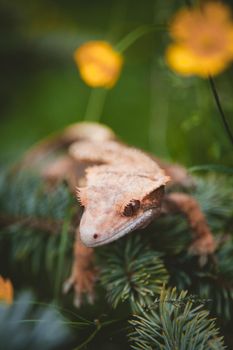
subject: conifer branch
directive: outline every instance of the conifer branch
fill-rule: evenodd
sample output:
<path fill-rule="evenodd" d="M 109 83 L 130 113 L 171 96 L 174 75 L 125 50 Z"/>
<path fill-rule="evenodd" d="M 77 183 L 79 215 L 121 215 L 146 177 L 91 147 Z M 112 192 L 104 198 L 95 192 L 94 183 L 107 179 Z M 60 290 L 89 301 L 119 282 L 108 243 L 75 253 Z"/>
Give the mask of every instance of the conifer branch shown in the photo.
<path fill-rule="evenodd" d="M 101 280 L 102 285 L 107 289 L 107 299 L 115 309 L 119 303 L 127 301 L 130 305 L 132 310 L 137 310 L 139 305 L 147 305 L 151 303 L 152 298 L 160 292 L 163 284 L 167 282 L 168 278 L 168 275 L 161 259 L 162 255 L 159 253 L 148 248 L 145 243 L 142 242 L 140 236 L 136 236 L 121 240 L 112 246 L 112 250 L 106 249 L 102 254 L 106 265 L 102 267 Z"/>
<path fill-rule="evenodd" d="M 132 348 L 136 350 L 149 350 L 153 349 L 168 350 L 217 350 L 221 350 L 225 349 L 223 338 L 219 334 L 219 329 L 216 327 L 214 319 L 210 319 L 208 311 L 203 310 L 203 305 L 195 305 L 191 300 L 187 299 L 187 291 L 182 291 L 178 294 L 175 288 L 168 290 L 163 289 L 160 294 L 158 301 L 150 308 L 149 312 L 141 309 L 141 314 L 135 316 L 130 322 L 133 328 L 129 335 L 132 344 Z"/>

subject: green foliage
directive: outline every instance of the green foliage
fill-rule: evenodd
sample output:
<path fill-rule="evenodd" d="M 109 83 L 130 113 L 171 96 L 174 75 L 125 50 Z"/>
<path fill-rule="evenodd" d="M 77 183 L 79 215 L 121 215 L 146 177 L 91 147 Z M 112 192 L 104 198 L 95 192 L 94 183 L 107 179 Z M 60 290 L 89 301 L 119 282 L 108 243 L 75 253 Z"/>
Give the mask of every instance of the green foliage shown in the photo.
<path fill-rule="evenodd" d="M 183 255 L 175 259 L 175 264 L 170 264 L 170 269 L 168 266 L 168 269 L 172 277 L 170 283 L 177 286 L 180 289 L 188 288 L 187 289 L 205 299 L 209 299 L 211 301 L 208 305 L 213 314 L 221 317 L 223 322 L 226 322 L 232 320 L 233 310 L 233 248 L 232 239 L 228 237 L 225 243 L 220 244 L 215 256 L 204 266 L 202 268 L 194 258 Z"/>
<path fill-rule="evenodd" d="M 129 323 L 134 327 L 130 334 L 130 339 L 132 343 L 132 348 L 136 350 L 150 350 L 154 349 L 167 350 L 218 350 L 225 349 L 223 342 L 223 338 L 219 336 L 219 331 L 216 327 L 214 319 L 209 319 L 209 312 L 203 310 L 203 305 L 194 305 L 192 298 L 188 298 L 187 291 L 182 291 L 178 294 L 175 288 L 171 290 L 162 290 L 158 300 L 151 306 L 149 311 L 141 309 L 141 314 L 136 316 Z"/>
<path fill-rule="evenodd" d="M 2 172 L 0 183 L 0 224 L 1 228 L 0 235 L 0 266 L 4 264 L 9 258 L 9 268 L 14 270 L 17 263 L 18 272 L 22 272 L 24 276 L 36 276 L 45 274 L 50 276 L 49 281 L 50 286 L 54 285 L 58 279 L 57 274 L 64 276 L 68 274 L 71 261 L 70 251 L 72 250 L 72 235 L 74 227 L 69 214 L 73 206 L 73 200 L 67 188 L 64 184 L 54 189 L 47 189 L 39 178 L 34 176 L 22 173 L 13 176 L 11 172 L 6 170 Z M 65 267 L 61 273 L 54 274 L 55 269 L 57 271 L 58 262 L 60 258 L 60 253 L 59 246 L 62 239 L 61 235 L 66 218 L 69 217 L 69 227 L 65 234 L 71 237 L 69 240 L 65 240 L 65 246 L 62 253 L 65 257 Z M 6 255 L 5 247 L 11 247 Z M 62 282 L 60 277 L 60 289 Z"/>
<path fill-rule="evenodd" d="M 213 232 L 220 235 L 219 239 L 223 238 L 224 235 L 232 232 L 233 222 L 233 193 L 232 189 L 233 185 L 233 181 L 231 177 L 223 176 L 218 176 L 215 174 L 210 174 L 204 177 L 194 177 L 195 183 L 194 187 L 189 191 L 190 195 L 194 196 L 197 200 L 206 216 L 210 227 Z M 151 241 L 155 243 L 156 248 L 169 255 L 176 255 L 187 249 L 187 248 L 191 241 L 191 230 L 186 220 L 183 219 L 181 215 L 174 214 L 167 217 L 162 217 L 155 221 L 148 230 L 151 236 Z"/>
<path fill-rule="evenodd" d="M 66 324 L 67 322 L 62 315 L 58 312 L 56 308 L 48 305 L 41 307 L 35 309 L 35 305 L 32 301 L 32 295 L 25 293 L 16 299 L 13 305 L 0 304 L 0 337 L 1 341 L 0 346 L 1 350 L 50 350 L 57 348 L 62 345 L 64 346 L 70 338 L 70 332 Z"/>
<path fill-rule="evenodd" d="M 179 343 L 178 349 L 223 349 L 222 343 L 213 321 L 208 321 L 206 312 L 190 300 L 184 289 L 200 298 L 211 299 L 205 306 L 218 320 L 229 347 L 233 348 L 232 333 L 228 336 L 227 329 L 233 329 L 233 250 L 232 246 L 233 206 L 232 179 L 226 176 L 212 175 L 196 178 L 196 187 L 188 191 L 197 198 L 219 243 L 218 249 L 205 266 L 200 266 L 198 259 L 187 253 L 192 233 L 185 218 L 181 214 L 160 218 L 149 227 L 104 248 L 97 249 L 96 255 L 99 263 L 101 288 L 96 288 L 96 302 L 90 306 L 85 304 L 78 312 L 72 307 L 73 291 L 67 296 L 61 294 L 63 281 L 68 277 L 71 267 L 74 230 L 78 222 L 79 209 L 64 183 L 52 190 L 46 187 L 38 178 L 14 172 L 3 171 L 0 175 L 0 273 L 12 280 L 16 294 L 26 287 L 35 290 L 34 301 L 57 302 L 68 309 L 67 322 L 47 304 L 45 311 L 32 310 L 27 301 L 24 309 L 20 299 L 9 309 L 0 309 L 0 350 L 60 349 L 65 322 L 70 328 L 76 327 L 74 345 L 64 346 L 67 350 L 90 349 L 128 349 L 126 324 L 133 311 L 142 313 L 134 319 L 136 330 L 131 337 L 135 349 L 158 349 L 161 343 L 162 349 L 175 349 L 174 341 Z M 124 67 L 120 78 L 114 89 L 108 92 L 100 119 L 115 130 L 121 139 L 166 159 L 185 164 L 199 171 L 211 170 L 206 163 L 214 163 L 212 169 L 221 169 L 227 173 L 227 167 L 232 166 L 232 146 L 226 135 L 207 80 L 194 77 L 183 78 L 169 70 L 164 59 L 164 53 L 168 43 L 167 25 L 175 12 L 185 5 L 185 1 L 173 1 L 168 3 L 163 0 L 128 1 L 124 0 L 93 0 L 90 7 L 87 1 L 3 0 L 0 5 L 0 25 L 2 30 L 0 103 L 2 110 L 0 149 L 1 163 L 8 163 L 17 157 L 34 142 L 53 131 L 75 122 L 82 121 L 85 117 L 91 89 L 81 81 L 72 57 L 75 49 L 83 42 L 90 40 L 106 40 L 115 45 L 127 34 L 142 26 L 156 26 L 156 31 L 140 39 L 124 53 Z M 230 67 L 226 72 L 216 78 L 216 85 L 221 104 L 231 131 L 233 124 L 229 117 L 233 112 L 232 95 L 232 71 Z M 181 305 L 158 302 L 157 298 L 164 282 L 180 291 L 176 298 L 187 297 L 188 301 Z M 163 290 L 164 296 L 176 292 Z M 6 322 L 11 316 L 14 322 Z"/>
<path fill-rule="evenodd" d="M 232 181 L 231 177 L 211 175 L 204 178 L 196 178 L 196 185 L 191 194 L 195 196 L 207 218 L 212 231 L 217 234 L 216 239 L 218 243 L 218 248 L 214 257 L 210 257 L 208 263 L 201 267 L 197 259 L 187 254 L 187 249 L 190 242 L 191 232 L 186 223 L 176 215 L 172 217 L 159 220 L 155 225 L 155 230 L 165 232 L 159 239 L 158 246 L 159 250 L 166 253 L 166 266 L 171 277 L 170 284 L 176 286 L 180 289 L 187 289 L 196 294 L 204 298 L 211 299 L 210 307 L 212 312 L 216 315 L 221 316 L 224 321 L 232 319 L 233 291 L 233 276 L 232 272 L 233 262 L 233 255 L 232 240 L 230 236 L 232 232 L 233 224 L 232 220 L 233 216 L 233 202 Z"/>
<path fill-rule="evenodd" d="M 232 189 L 233 185 L 233 181 L 232 176 L 228 177 L 214 174 L 210 174 L 210 175 L 204 178 L 198 177 L 196 179 L 196 189 L 192 192 L 197 199 L 200 204 L 202 209 L 207 217 L 209 224 L 214 232 L 219 232 L 223 234 L 224 230 L 231 229 L 230 224 L 232 224 L 233 218 L 233 193 Z"/>
<path fill-rule="evenodd" d="M 16 216 L 17 222 L 26 218 L 45 218 L 57 220 L 58 222 L 64 218 L 65 213 L 71 202 L 71 195 L 64 185 L 57 187 L 52 190 L 45 187 L 41 179 L 37 177 L 22 172 L 20 173 L 9 170 L 1 169 L 0 184 L 0 211 L 6 215 L 9 213 L 12 217 Z"/>
<path fill-rule="evenodd" d="M 104 265 L 101 271 L 101 283 L 106 288 L 108 301 L 116 308 L 119 302 L 124 302 L 127 300 L 130 304 L 132 310 L 136 311 L 139 305 L 150 305 L 153 296 L 159 294 L 163 284 L 167 282 L 168 276 L 167 272 L 161 259 L 161 254 L 148 248 L 148 246 L 142 241 L 138 235 L 135 237 L 131 237 L 127 239 L 123 239 L 113 245 L 112 249 L 106 249 L 103 255 Z"/>
<path fill-rule="evenodd" d="M 134 312 L 145 318 L 157 315 L 158 325 L 161 316 L 157 298 L 164 283 L 171 287 L 176 286 L 178 291 L 187 290 L 198 298 L 208 300 L 205 306 L 218 320 L 222 327 L 231 325 L 233 310 L 233 280 L 232 215 L 233 211 L 232 190 L 232 179 L 226 176 L 210 175 L 203 177 L 197 177 L 195 187 L 190 191 L 198 200 L 219 243 L 215 256 L 209 258 L 206 266 L 200 266 L 198 258 L 187 254 L 192 234 L 186 219 L 178 214 L 161 217 L 143 231 L 136 232 L 110 245 L 96 250 L 96 256 L 100 272 L 100 285 L 104 288 L 97 288 L 97 300 L 101 300 L 91 308 L 94 319 L 99 319 L 98 307 L 101 314 L 109 305 L 114 309 L 104 321 L 115 335 L 114 321 L 125 320 Z M 77 207 L 64 184 L 53 190 L 46 188 L 38 178 L 22 174 L 12 177 L 3 172 L 0 183 L 0 273 L 13 279 L 16 288 L 30 287 L 35 290 L 40 300 L 54 300 L 68 304 L 70 309 L 73 296 L 61 296 L 62 285 L 70 272 L 74 229 L 78 221 L 72 213 L 77 213 Z M 82 344 L 95 342 L 94 338 L 101 339 L 102 329 L 93 320 L 88 323 L 95 329 L 91 335 L 84 330 L 79 329 L 77 333 L 77 342 Z M 196 310 L 187 330 L 192 326 L 196 328 L 196 323 L 205 324 L 202 335 L 208 330 L 212 335 L 215 329 L 205 319 L 208 311 Z M 159 338 L 165 348 L 171 337 L 164 333 L 163 338 Z M 184 312 L 184 305 L 172 310 L 172 316 Z M 86 304 L 82 308 L 85 319 L 90 311 Z M 147 337 L 148 349 L 153 347 Z M 137 348 L 135 332 L 133 345 Z M 101 297 L 103 291 L 107 304 Z M 189 344 L 193 344 L 198 348 L 193 339 Z M 162 307 L 167 313 L 166 304 Z M 121 333 L 126 334 L 125 327 Z M 195 302 L 188 300 L 193 306 Z M 118 339 L 113 337 L 117 343 Z"/>

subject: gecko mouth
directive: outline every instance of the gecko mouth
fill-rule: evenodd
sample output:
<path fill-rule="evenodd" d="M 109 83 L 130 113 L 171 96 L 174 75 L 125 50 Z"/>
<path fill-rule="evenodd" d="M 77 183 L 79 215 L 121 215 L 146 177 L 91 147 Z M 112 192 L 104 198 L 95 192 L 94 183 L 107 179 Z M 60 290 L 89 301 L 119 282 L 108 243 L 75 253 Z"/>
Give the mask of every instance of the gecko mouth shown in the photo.
<path fill-rule="evenodd" d="M 133 221 L 121 226 L 118 229 L 113 235 L 109 234 L 110 237 L 107 237 L 101 240 L 100 238 L 98 241 L 85 242 L 81 236 L 81 239 L 87 247 L 95 247 L 107 244 L 112 242 L 139 228 L 143 226 L 143 227 L 150 223 L 151 219 L 155 217 L 157 212 L 158 212 L 158 209 L 153 208 L 146 211 L 135 220 L 135 218 Z"/>

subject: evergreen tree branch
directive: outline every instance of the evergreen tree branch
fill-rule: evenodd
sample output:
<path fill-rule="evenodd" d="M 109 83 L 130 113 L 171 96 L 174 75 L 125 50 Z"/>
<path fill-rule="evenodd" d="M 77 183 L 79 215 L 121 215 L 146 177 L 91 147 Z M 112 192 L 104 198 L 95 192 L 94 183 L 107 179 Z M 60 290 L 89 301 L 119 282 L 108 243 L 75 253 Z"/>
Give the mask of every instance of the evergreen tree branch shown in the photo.
<path fill-rule="evenodd" d="M 146 305 L 150 304 L 153 297 L 159 293 L 163 285 L 168 279 L 168 275 L 161 259 L 162 255 L 159 253 L 148 248 L 146 244 L 142 242 L 141 237 L 138 235 L 124 239 L 123 239 L 113 245 L 111 250 L 105 249 L 102 255 L 103 261 L 105 262 L 101 269 L 101 282 L 107 291 L 107 299 L 115 309 L 120 302 L 128 301 L 133 311 L 137 310 L 139 305 Z"/>
<path fill-rule="evenodd" d="M 219 334 L 219 329 L 216 327 L 214 319 L 209 319 L 209 312 L 204 310 L 202 305 L 194 305 L 192 299 L 187 298 L 187 291 L 182 291 L 178 294 L 175 288 L 168 290 L 163 289 L 160 294 L 159 299 L 151 307 L 149 312 L 141 308 L 141 314 L 135 316 L 130 322 L 133 328 L 129 335 L 132 344 L 132 348 L 136 350 L 150 350 L 154 349 L 167 350 L 221 350 L 225 349 L 223 339 Z"/>
<path fill-rule="evenodd" d="M 107 298 L 112 306 L 116 307 L 125 301 L 134 311 L 138 311 L 138 305 L 147 305 L 151 303 L 151 299 L 160 292 L 162 284 L 168 280 L 168 271 L 170 276 L 169 284 L 213 300 L 208 306 L 212 312 L 226 320 L 230 319 L 233 302 L 233 254 L 230 239 L 227 238 L 233 227 L 233 204 L 232 181 L 230 177 L 210 174 L 206 177 L 196 178 L 196 187 L 189 192 L 196 197 L 207 217 L 210 226 L 221 242 L 214 260 L 210 259 L 208 264 L 202 268 L 198 265 L 197 259 L 187 254 L 187 250 L 191 239 L 191 231 L 185 218 L 181 215 L 171 215 L 160 218 L 142 232 L 135 233 L 110 245 L 96 250 L 101 272 L 101 283 L 107 291 Z M 29 280 L 29 276 L 37 281 L 41 275 L 47 282 L 47 295 L 53 297 L 52 293 L 59 254 L 60 234 L 66 213 L 73 208 L 73 201 L 66 187 L 62 185 L 53 192 L 46 192 L 38 179 L 20 176 L 13 179 L 5 178 L 0 181 L 0 209 L 2 214 L 1 218 L 5 216 L 0 234 L 0 266 L 5 269 L 12 270 L 17 266 L 17 275 L 25 276 L 22 281 Z M 67 228 L 71 234 L 67 240 L 63 251 L 64 263 L 62 263 L 61 280 L 67 276 L 71 264 L 74 227 L 76 223 L 71 219 Z M 50 225 L 56 228 L 57 234 L 51 234 Z"/>
<path fill-rule="evenodd" d="M 67 323 L 63 316 L 52 305 L 46 306 L 48 307 L 33 308 L 31 301 L 33 297 L 29 294 L 24 293 L 16 299 L 15 303 L 9 306 L 0 304 L 0 337 L 1 341 L 0 348 L 10 350 L 42 350 L 40 349 L 49 350 L 57 349 L 68 344 L 71 335 L 67 325 Z"/>

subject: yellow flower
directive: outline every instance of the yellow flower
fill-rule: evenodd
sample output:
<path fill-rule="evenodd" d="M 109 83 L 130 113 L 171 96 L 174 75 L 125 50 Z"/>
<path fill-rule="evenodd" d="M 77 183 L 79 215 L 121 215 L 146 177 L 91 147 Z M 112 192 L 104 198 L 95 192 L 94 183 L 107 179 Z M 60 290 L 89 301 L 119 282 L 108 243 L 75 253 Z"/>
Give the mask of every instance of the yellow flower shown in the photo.
<path fill-rule="evenodd" d="M 198 75 L 202 77 L 206 77 L 218 74 L 224 70 L 227 65 L 229 65 L 233 58 L 233 23 L 231 19 L 229 7 L 218 2 L 207 1 L 198 8 L 185 8 L 179 11 L 175 16 L 170 26 L 170 34 L 175 41 L 168 46 L 166 53 L 166 60 L 169 66 L 175 71 L 184 75 Z"/>
<path fill-rule="evenodd" d="M 116 82 L 119 76 L 122 67 L 123 61 L 121 54 L 114 50 L 112 46 L 108 43 L 103 41 L 91 41 L 84 44 L 77 49 L 74 54 L 74 58 L 77 65 L 80 71 L 80 75 L 87 85 L 94 87 L 100 87 L 111 88 Z"/>
<path fill-rule="evenodd" d="M 4 280 L 0 275 L 0 303 L 3 302 L 8 303 L 6 304 L 11 304 L 13 300 L 13 287 L 11 281 L 7 279 L 8 280 Z"/>

